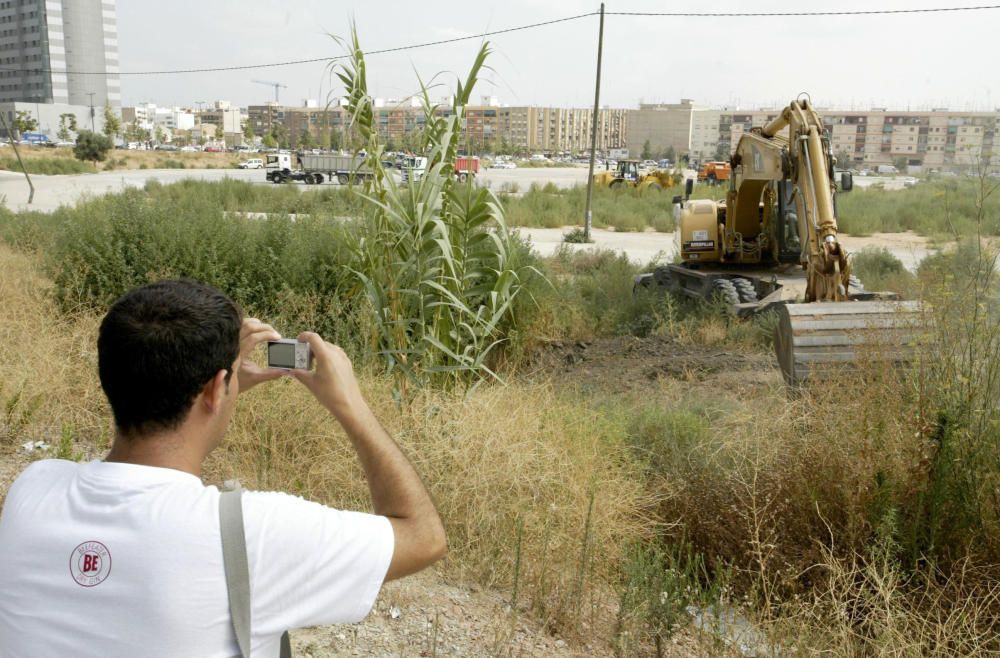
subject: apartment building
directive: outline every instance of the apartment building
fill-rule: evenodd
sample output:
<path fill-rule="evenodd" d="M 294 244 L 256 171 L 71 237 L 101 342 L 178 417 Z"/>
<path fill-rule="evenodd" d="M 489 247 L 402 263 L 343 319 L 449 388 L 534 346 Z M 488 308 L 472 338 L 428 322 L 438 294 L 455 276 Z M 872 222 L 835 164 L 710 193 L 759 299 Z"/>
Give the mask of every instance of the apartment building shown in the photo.
<path fill-rule="evenodd" d="M 36 121 L 40 132 L 55 140 L 66 115 L 73 114 L 80 129 L 103 130 L 103 109 L 106 103 L 118 109 L 121 99 L 115 6 L 113 0 L 0 0 L 0 109 L 10 125 L 18 114 L 25 113 Z M 0 137 L 7 138 L 6 132 L 0 125 Z"/>
<path fill-rule="evenodd" d="M 865 111 L 818 110 L 830 139 L 833 153 L 848 160 L 840 165 L 862 167 L 894 163 L 904 160 L 908 166 L 924 166 L 934 168 L 954 166 L 962 167 L 976 165 L 981 160 L 1000 166 L 1000 144 L 996 140 L 1000 124 L 1000 112 L 957 112 L 941 108 L 928 111 L 894 111 L 881 108 Z M 744 112 L 723 113 L 720 119 L 720 143 L 726 143 L 730 151 L 735 148 L 741 134 L 753 127 L 761 127 L 780 113 L 778 109 Z M 725 140 L 727 124 L 729 140 Z"/>
<path fill-rule="evenodd" d="M 592 110 L 543 107 L 501 107 L 492 103 L 487 105 L 467 106 L 463 113 L 460 147 L 469 152 L 478 153 L 502 151 L 539 152 L 548 153 L 582 151 L 590 148 Z M 324 143 L 323 135 L 335 134 L 342 145 L 350 123 L 350 117 L 345 107 L 336 104 L 328 108 L 298 108 L 269 104 L 248 107 L 248 119 L 256 135 L 263 135 L 277 131 L 287 136 L 292 145 L 305 130 L 318 143 Z M 384 140 L 393 148 L 415 148 L 415 137 L 426 123 L 424 109 L 410 104 L 396 104 L 384 101 L 375 105 L 373 118 L 376 128 Z M 603 109 L 598 112 L 598 149 L 618 148 L 623 145 L 627 122 L 626 110 Z M 450 106 L 443 105 L 434 110 L 438 116 L 447 117 L 454 111 Z"/>
<path fill-rule="evenodd" d="M 71 105 L 103 107 L 107 102 L 117 108 L 121 102 L 116 16 L 114 0 L 0 0 L 0 77 L 0 102 L 58 103 Z"/>
<path fill-rule="evenodd" d="M 672 104 L 640 104 L 639 110 L 629 110 L 627 117 L 628 127 L 625 142 L 632 157 L 639 157 L 647 142 L 653 151 L 659 153 L 671 148 L 678 154 L 691 152 L 691 144 L 693 116 L 697 111 L 708 109 L 695 106 L 694 101 L 690 99 L 681 99 L 680 103 Z"/>

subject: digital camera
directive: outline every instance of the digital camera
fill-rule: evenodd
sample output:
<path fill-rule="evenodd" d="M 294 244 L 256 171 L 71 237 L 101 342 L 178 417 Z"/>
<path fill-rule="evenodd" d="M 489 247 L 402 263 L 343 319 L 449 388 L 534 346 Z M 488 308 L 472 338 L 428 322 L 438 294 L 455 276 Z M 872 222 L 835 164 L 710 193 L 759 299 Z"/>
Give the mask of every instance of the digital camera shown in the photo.
<path fill-rule="evenodd" d="M 309 344 L 305 342 L 300 342 L 294 339 L 282 339 L 275 341 L 267 341 L 267 364 L 269 368 L 310 370 L 312 366 L 313 358 Z"/>

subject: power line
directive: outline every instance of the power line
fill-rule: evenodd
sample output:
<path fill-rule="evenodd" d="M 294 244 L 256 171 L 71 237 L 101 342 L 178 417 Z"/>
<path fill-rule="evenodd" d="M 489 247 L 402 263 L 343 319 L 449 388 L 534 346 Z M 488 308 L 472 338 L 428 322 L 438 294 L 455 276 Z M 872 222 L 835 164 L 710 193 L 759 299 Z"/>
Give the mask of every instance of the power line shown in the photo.
<path fill-rule="evenodd" d="M 476 39 L 573 21 L 587 17 L 597 15 L 597 11 L 525 25 L 459 37 L 368 51 L 364 51 L 366 56 L 418 49 Z M 349 58 L 350 54 L 325 57 L 285 61 L 281 62 L 208 68 L 123 72 L 117 73 L 120 76 L 163 75 L 220 72 L 269 68 L 334 61 Z M 51 73 L 50 69 L 8 69 L 0 68 L 0 70 L 17 70 L 38 73 Z M 107 72 L 81 72 L 73 71 L 71 75 L 107 75 Z"/>
<path fill-rule="evenodd" d="M 814 17 L 892 15 L 979 11 L 1000 9 L 1000 5 L 902 9 L 894 10 L 846 10 L 783 12 L 648 12 L 629 11 L 605 12 L 606 16 L 721 18 L 744 17 Z M 391 53 L 443 45 L 537 28 L 582 19 L 599 14 L 595 11 L 566 17 L 471 35 L 369 51 L 365 51 L 365 56 Z M 336 61 L 350 57 L 349 54 L 278 62 L 220 67 L 119 72 L 117 76 L 143 76 L 206 73 L 261 69 Z M 0 71 L 14 71 L 28 73 L 54 73 L 52 69 L 32 68 L 34 69 L 0 67 Z M 107 71 L 57 71 L 73 75 L 107 75 Z"/>
<path fill-rule="evenodd" d="M 615 16 L 675 17 L 812 17 L 835 16 L 857 16 L 930 13 L 959 12 L 1000 9 L 1000 5 L 983 6 L 954 7 L 936 8 L 922 8 L 891 10 L 845 10 L 785 12 L 780 11 L 774 12 L 607 12 L 606 15 Z"/>

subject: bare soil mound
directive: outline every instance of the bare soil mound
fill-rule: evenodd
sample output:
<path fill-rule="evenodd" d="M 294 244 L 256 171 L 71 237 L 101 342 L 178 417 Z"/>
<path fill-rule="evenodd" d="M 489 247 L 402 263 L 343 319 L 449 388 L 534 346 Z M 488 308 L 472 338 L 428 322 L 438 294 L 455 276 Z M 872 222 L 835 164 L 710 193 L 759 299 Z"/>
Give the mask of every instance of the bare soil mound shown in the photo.
<path fill-rule="evenodd" d="M 569 342 L 555 341 L 542 345 L 533 352 L 527 371 L 531 379 L 548 378 L 559 384 L 608 393 L 629 392 L 664 378 L 693 382 L 712 382 L 737 377 L 742 381 L 754 383 L 769 383 L 780 376 L 774 356 L 767 352 L 742 351 L 716 346 L 695 345 L 681 342 L 669 337 L 645 337 L 620 336 L 589 341 Z"/>

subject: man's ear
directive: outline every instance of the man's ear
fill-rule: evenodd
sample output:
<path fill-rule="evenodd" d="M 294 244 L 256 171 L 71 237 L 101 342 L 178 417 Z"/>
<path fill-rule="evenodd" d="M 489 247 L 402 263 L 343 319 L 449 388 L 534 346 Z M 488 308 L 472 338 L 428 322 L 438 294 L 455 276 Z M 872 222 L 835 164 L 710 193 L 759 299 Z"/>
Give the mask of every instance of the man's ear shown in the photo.
<path fill-rule="evenodd" d="M 228 371 L 224 369 L 218 371 L 214 377 L 206 383 L 201 392 L 201 397 L 209 412 L 213 414 L 217 413 L 221 410 L 223 401 L 228 391 L 228 383 L 226 379 Z"/>

